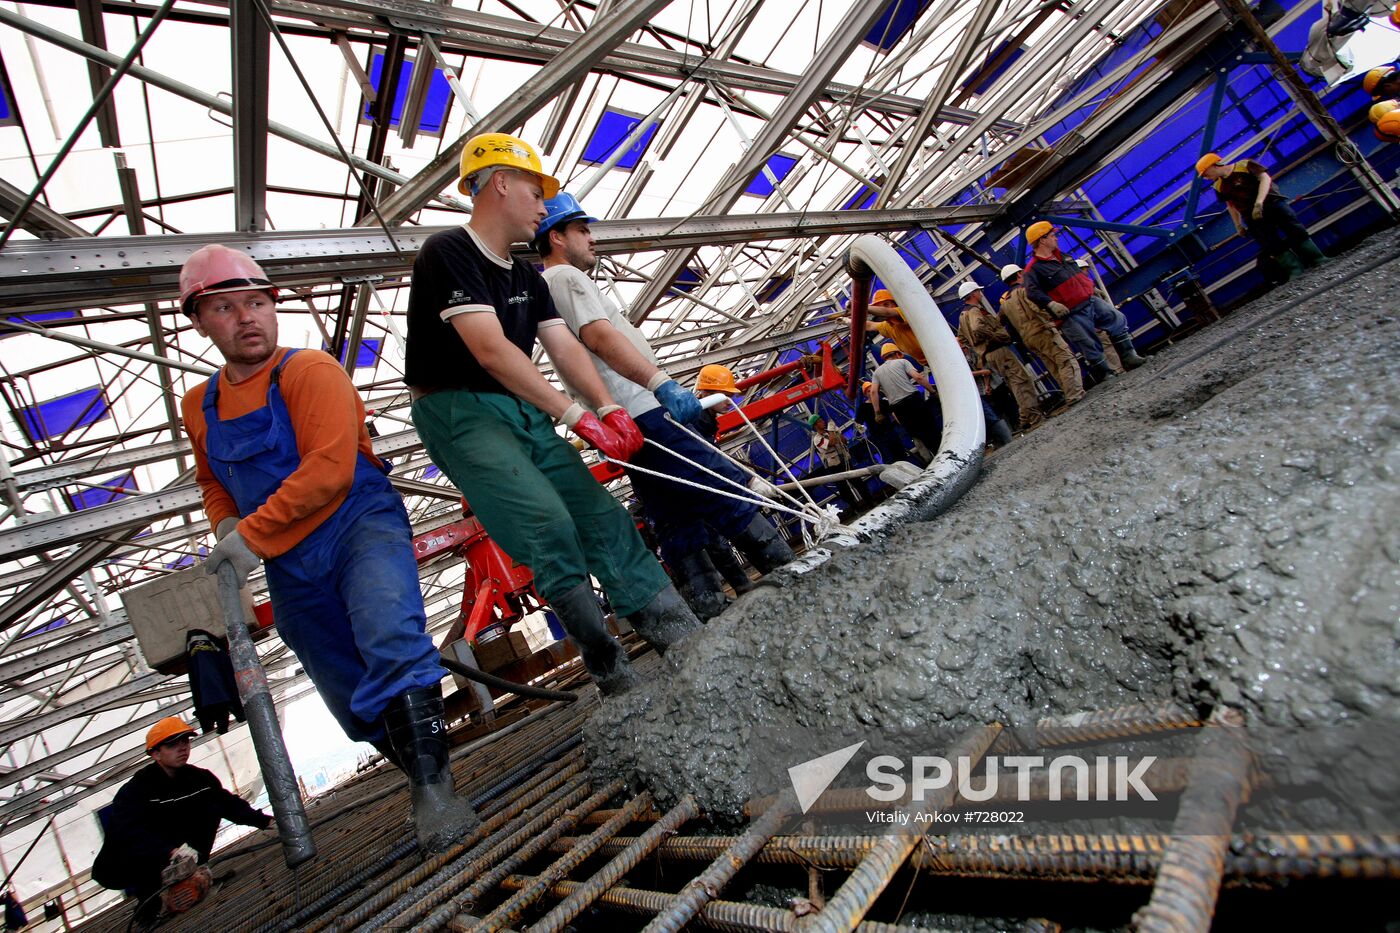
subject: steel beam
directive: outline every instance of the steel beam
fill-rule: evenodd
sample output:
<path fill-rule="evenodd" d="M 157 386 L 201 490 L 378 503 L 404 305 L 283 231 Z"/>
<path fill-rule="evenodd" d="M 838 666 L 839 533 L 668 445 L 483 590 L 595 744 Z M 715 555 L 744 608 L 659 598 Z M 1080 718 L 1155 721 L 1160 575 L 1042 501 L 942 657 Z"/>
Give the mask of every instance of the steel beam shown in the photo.
<path fill-rule="evenodd" d="M 339 277 L 374 274 L 401 275 L 411 271 L 413 260 L 425 239 L 446 226 L 400 228 L 394 237 L 403 251 L 397 254 L 383 231 L 357 228 L 295 232 L 231 233 L 88 238 L 81 242 L 12 242 L 0 255 L 0 310 L 17 312 L 132 303 L 173 298 L 178 290 L 178 268 L 191 253 L 208 243 L 222 243 L 250 253 L 283 288 L 323 284 Z M 765 240 L 890 231 L 988 220 L 998 210 L 993 205 L 969 205 L 880 211 L 838 211 L 682 217 L 602 221 L 593 226 L 599 254 L 606 254 Z"/>
<path fill-rule="evenodd" d="M 233 115 L 234 179 L 234 229 L 242 231 L 260 231 L 266 227 L 267 152 L 270 40 L 270 31 L 252 2 L 231 4 L 231 39 Z"/>
<path fill-rule="evenodd" d="M 75 5 L 79 20 L 81 33 L 84 41 L 104 50 L 107 46 L 103 16 L 100 0 L 76 0 Z M 120 148 L 121 142 L 114 101 L 109 98 L 96 113 L 96 120 L 102 146 L 108 148 Z M 110 76 L 110 70 L 96 61 L 88 60 L 87 67 L 92 94 L 96 96 Z"/>
<path fill-rule="evenodd" d="M 128 623 L 124 622 L 87 635 L 81 636 L 0 664 L 0 681 L 9 682 L 71 661 L 107 647 L 121 643 L 134 637 L 134 632 Z"/>
<path fill-rule="evenodd" d="M 43 239 L 85 237 L 91 236 L 85 229 L 58 212 L 37 201 L 29 207 L 20 227 L 35 236 Z M 12 218 L 27 198 L 27 193 L 17 188 L 4 179 L 0 179 L 0 216 L 7 220 Z"/>
<path fill-rule="evenodd" d="M 590 71 L 593 64 L 614 49 L 671 0 L 620 0 L 573 43 L 563 50 L 453 143 L 444 147 L 427 166 L 395 192 L 384 199 L 379 211 L 389 224 L 400 224 L 456 179 L 461 153 L 468 139 L 482 132 L 512 132 L 556 96 Z M 366 226 L 377 221 L 366 217 L 357 222 L 357 226 Z"/>
<path fill-rule="evenodd" d="M 733 206 L 752 177 L 779 147 L 840 66 L 882 13 L 882 5 L 857 3 L 847 12 L 811 60 L 812 67 L 804 74 L 800 82 L 775 110 L 743 157 L 725 174 L 703 203 L 702 210 L 712 214 L 724 214 Z M 692 246 L 670 252 L 660 263 L 651 278 L 631 304 L 630 315 L 634 323 L 641 321 L 665 294 L 677 276 L 695 254 Z"/>

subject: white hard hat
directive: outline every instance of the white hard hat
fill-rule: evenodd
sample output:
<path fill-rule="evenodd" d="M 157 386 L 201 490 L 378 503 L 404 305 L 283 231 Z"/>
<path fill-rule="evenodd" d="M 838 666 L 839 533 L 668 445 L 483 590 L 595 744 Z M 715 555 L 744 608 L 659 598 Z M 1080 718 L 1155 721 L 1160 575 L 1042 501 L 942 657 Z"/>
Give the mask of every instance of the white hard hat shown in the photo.
<path fill-rule="evenodd" d="M 1004 282 L 1013 276 L 1022 272 L 1022 266 L 1012 263 L 1003 266 L 1000 272 L 1000 277 Z"/>
<path fill-rule="evenodd" d="M 959 286 L 958 293 L 959 299 L 964 299 L 973 293 L 980 290 L 982 287 L 973 281 L 968 281 L 963 283 Z"/>

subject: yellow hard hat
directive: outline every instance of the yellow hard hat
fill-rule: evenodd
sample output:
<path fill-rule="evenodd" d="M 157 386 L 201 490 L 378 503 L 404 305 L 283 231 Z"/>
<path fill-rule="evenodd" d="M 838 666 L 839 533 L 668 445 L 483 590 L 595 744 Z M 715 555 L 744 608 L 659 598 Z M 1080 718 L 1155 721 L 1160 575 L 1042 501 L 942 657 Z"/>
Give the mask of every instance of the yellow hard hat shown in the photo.
<path fill-rule="evenodd" d="M 1400 102 L 1392 100 L 1386 100 L 1375 103 L 1369 108 L 1368 117 L 1372 123 L 1378 124 L 1384 116 L 1400 107 Z"/>
<path fill-rule="evenodd" d="M 471 176 L 484 169 L 497 166 L 512 168 L 535 175 L 541 182 L 545 199 L 556 197 L 561 186 L 557 179 L 543 172 L 541 161 L 531 145 L 520 138 L 500 133 L 487 133 L 478 135 L 468 140 L 462 151 L 459 166 L 459 191 L 466 195 L 473 195 L 468 180 Z"/>
<path fill-rule="evenodd" d="M 1203 177 L 1207 169 L 1221 163 L 1222 159 L 1220 155 L 1212 152 L 1204 155 L 1199 158 L 1195 164 L 1195 168 L 1198 175 Z"/>
<path fill-rule="evenodd" d="M 881 288 L 875 291 L 870 300 L 869 304 L 879 304 L 883 302 L 887 302 L 894 303 L 895 300 L 889 290 Z"/>
<path fill-rule="evenodd" d="M 146 735 L 146 749 L 148 753 L 164 742 L 183 735 L 195 736 L 195 730 L 178 717 L 164 717 L 153 725 Z"/>
<path fill-rule="evenodd" d="M 699 373 L 696 386 L 696 391 L 717 391 L 729 394 L 737 394 L 738 390 L 733 372 L 725 366 L 717 364 L 710 364 L 703 367 Z"/>
<path fill-rule="evenodd" d="M 1054 225 L 1047 221 L 1040 221 L 1030 225 L 1027 230 L 1026 237 L 1029 244 L 1033 245 L 1044 236 L 1054 230 Z"/>
<path fill-rule="evenodd" d="M 1363 88 L 1366 93 L 1374 95 L 1376 88 L 1382 80 L 1394 72 L 1394 68 L 1390 66 L 1381 66 L 1372 69 L 1367 73 L 1363 79 Z M 1400 5 L 1397 5 L 1397 9 L 1400 9 Z"/>
<path fill-rule="evenodd" d="M 1384 114 L 1376 124 L 1375 129 L 1377 133 L 1391 142 L 1400 141 L 1400 108 Z"/>
<path fill-rule="evenodd" d="M 882 344 L 880 350 L 881 359 L 888 359 L 893 356 L 902 352 L 896 344 L 889 342 Z"/>
<path fill-rule="evenodd" d="M 862 391 L 869 391 L 872 385 L 871 381 L 862 381 L 861 386 Z"/>

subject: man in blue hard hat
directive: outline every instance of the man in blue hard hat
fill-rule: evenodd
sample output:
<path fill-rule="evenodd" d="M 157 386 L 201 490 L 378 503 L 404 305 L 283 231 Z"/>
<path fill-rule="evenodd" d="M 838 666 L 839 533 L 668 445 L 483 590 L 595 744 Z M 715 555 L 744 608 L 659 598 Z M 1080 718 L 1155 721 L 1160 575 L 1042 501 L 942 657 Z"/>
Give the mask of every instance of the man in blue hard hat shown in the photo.
<path fill-rule="evenodd" d="M 544 277 L 559 315 L 589 351 L 597 371 L 617 402 L 623 405 L 649 441 L 625 466 L 634 490 L 656 530 L 662 556 L 681 581 L 681 590 L 697 616 L 708 620 L 727 605 L 720 576 L 705 549 L 713 531 L 732 541 L 760 571 L 765 573 L 793 559 L 786 542 L 749 496 L 738 500 L 716 491 L 743 496 L 742 489 L 716 479 L 705 470 L 727 477 L 743 488 L 749 477 L 686 426 L 703 412 L 696 396 L 663 371 L 643 336 L 589 277 L 597 258 L 590 224 L 595 222 L 572 195 L 562 192 L 545 202 L 546 216 L 537 229 L 533 245 L 545 263 Z M 706 488 L 697 488 L 665 477 L 679 478 Z"/>

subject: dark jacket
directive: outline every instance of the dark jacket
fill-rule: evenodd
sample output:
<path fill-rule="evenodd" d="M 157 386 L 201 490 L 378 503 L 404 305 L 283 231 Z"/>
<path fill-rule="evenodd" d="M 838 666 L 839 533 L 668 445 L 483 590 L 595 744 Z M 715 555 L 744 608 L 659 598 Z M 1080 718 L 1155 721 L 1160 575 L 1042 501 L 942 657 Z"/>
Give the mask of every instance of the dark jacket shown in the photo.
<path fill-rule="evenodd" d="M 103 844 L 93 864 L 91 877 L 106 888 L 136 890 L 158 887 L 160 871 L 169 861 L 170 853 L 184 843 L 196 850 L 200 863 L 208 860 L 221 819 L 261 829 L 268 826 L 272 816 L 257 810 L 237 796 L 224 789 L 214 773 L 189 764 L 169 775 L 154 761 L 137 772 L 115 795 L 107 823 Z"/>
<path fill-rule="evenodd" d="M 1071 309 L 1086 301 L 1094 294 L 1095 288 L 1092 278 L 1072 260 L 1068 259 L 1058 250 L 1052 258 L 1033 258 L 1023 271 L 1023 283 L 1030 299 L 1043 307 L 1047 307 L 1052 300 Z"/>

